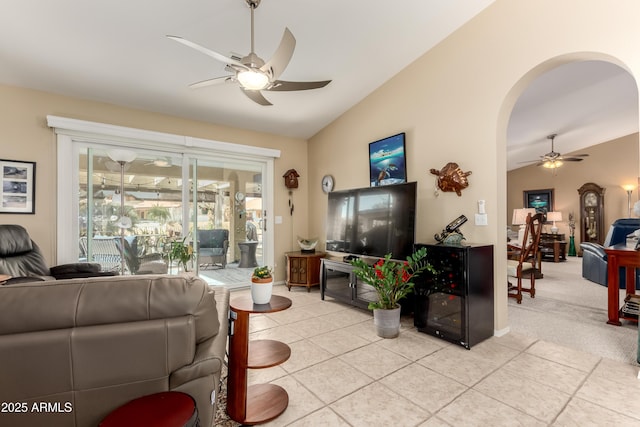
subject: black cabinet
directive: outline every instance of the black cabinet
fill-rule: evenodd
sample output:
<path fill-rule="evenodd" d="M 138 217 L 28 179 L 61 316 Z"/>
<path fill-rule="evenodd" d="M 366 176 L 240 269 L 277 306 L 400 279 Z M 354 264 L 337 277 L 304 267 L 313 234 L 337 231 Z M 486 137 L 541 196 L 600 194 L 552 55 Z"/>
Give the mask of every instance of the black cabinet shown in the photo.
<path fill-rule="evenodd" d="M 425 272 L 416 278 L 414 292 L 414 324 L 419 331 L 459 344 L 468 349 L 472 346 L 492 336 L 494 331 L 494 296 L 493 245 L 474 245 L 452 246 L 437 244 L 416 244 L 415 249 L 427 247 L 427 258 L 438 273 L 433 274 Z"/>
<path fill-rule="evenodd" d="M 337 300 L 362 308 L 367 308 L 370 301 L 377 301 L 377 295 L 374 288 L 367 284 L 360 281 L 353 272 L 354 268 L 352 265 L 346 262 L 322 259 L 321 280 L 321 297 L 323 301 L 326 295 L 334 298 Z"/>

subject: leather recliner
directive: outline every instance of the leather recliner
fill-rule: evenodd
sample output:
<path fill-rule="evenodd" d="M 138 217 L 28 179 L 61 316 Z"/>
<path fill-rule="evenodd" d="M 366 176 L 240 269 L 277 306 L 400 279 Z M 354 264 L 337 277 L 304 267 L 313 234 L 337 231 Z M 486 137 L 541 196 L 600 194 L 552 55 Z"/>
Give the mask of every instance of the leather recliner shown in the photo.
<path fill-rule="evenodd" d="M 606 286 L 608 284 L 607 261 L 607 256 L 604 249 L 610 246 L 626 242 L 627 236 L 640 228 L 640 218 L 625 218 L 617 220 L 611 225 L 603 245 L 590 242 L 582 242 L 580 246 L 583 252 L 582 263 L 582 277 L 593 282 Z M 619 279 L 621 289 L 626 289 L 625 276 L 621 271 Z M 640 283 L 637 278 L 635 283 Z"/>
<path fill-rule="evenodd" d="M 179 391 L 189 394 L 195 400 L 201 427 L 214 426 L 215 403 L 226 349 L 228 325 L 229 291 L 221 287 L 211 288 L 198 276 L 140 275 L 46 281 L 0 286 L 0 402 L 12 402 L 13 413 L 0 413 L 0 424 L 9 426 L 94 427 L 112 411 L 135 398 L 166 391 Z"/>
<path fill-rule="evenodd" d="M 6 284 L 30 281 L 37 281 L 51 279 L 65 279 L 72 278 L 102 276 L 106 275 L 111 276 L 115 274 L 110 272 L 101 272 L 100 264 L 87 262 L 66 264 L 49 268 L 44 257 L 37 244 L 32 240 L 24 227 L 13 224 L 0 224 L 0 274 L 5 274 L 13 277 Z"/>

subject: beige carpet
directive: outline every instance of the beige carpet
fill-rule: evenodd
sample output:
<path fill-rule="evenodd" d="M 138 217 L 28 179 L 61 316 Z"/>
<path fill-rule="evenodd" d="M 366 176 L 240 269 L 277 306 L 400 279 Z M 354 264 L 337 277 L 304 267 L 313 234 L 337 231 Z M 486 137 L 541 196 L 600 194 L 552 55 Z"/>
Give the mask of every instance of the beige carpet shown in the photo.
<path fill-rule="evenodd" d="M 514 299 L 509 298 L 509 322 L 511 331 L 608 358 L 636 365 L 638 328 L 636 323 L 624 321 L 621 327 L 606 324 L 607 318 L 607 288 L 582 278 L 581 273 L 582 257 L 568 257 L 567 261 L 558 263 L 543 262 L 544 279 L 536 280 L 536 297 L 532 300 L 526 293 L 523 297 L 522 304 L 518 305 Z M 624 300 L 624 289 L 620 301 Z"/>

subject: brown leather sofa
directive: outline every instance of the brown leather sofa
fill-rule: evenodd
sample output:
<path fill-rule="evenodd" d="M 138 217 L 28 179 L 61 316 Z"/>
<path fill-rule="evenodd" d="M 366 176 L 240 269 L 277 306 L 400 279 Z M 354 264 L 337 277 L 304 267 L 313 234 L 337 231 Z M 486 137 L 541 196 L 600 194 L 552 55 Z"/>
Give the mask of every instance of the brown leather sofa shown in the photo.
<path fill-rule="evenodd" d="M 47 281 L 0 286 L 0 403 L 0 425 L 23 426 L 96 426 L 111 411 L 131 400 L 145 395 L 172 390 L 185 392 L 195 398 L 201 426 L 213 426 L 216 400 L 227 343 L 229 294 L 227 289 L 209 287 L 203 280 L 194 276 L 141 275 Z"/>

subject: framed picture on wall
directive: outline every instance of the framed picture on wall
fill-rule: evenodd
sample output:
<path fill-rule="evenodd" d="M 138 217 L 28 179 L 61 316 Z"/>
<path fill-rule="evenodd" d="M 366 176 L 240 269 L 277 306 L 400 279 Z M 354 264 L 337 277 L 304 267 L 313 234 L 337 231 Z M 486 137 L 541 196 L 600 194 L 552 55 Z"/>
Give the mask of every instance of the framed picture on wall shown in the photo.
<path fill-rule="evenodd" d="M 527 190 L 523 191 L 524 201 L 524 208 L 534 208 L 537 213 L 542 213 L 546 215 L 547 212 L 553 211 L 553 189 L 545 189 L 541 190 Z"/>
<path fill-rule="evenodd" d="M 374 187 L 407 182 L 405 144 L 405 133 L 401 133 L 370 143 L 369 146 L 370 187 Z"/>
<path fill-rule="evenodd" d="M 28 162 L 0 159 L 0 170 L 2 174 L 2 187 L 1 194 L 0 213 L 23 214 L 35 214 L 35 162 Z"/>

